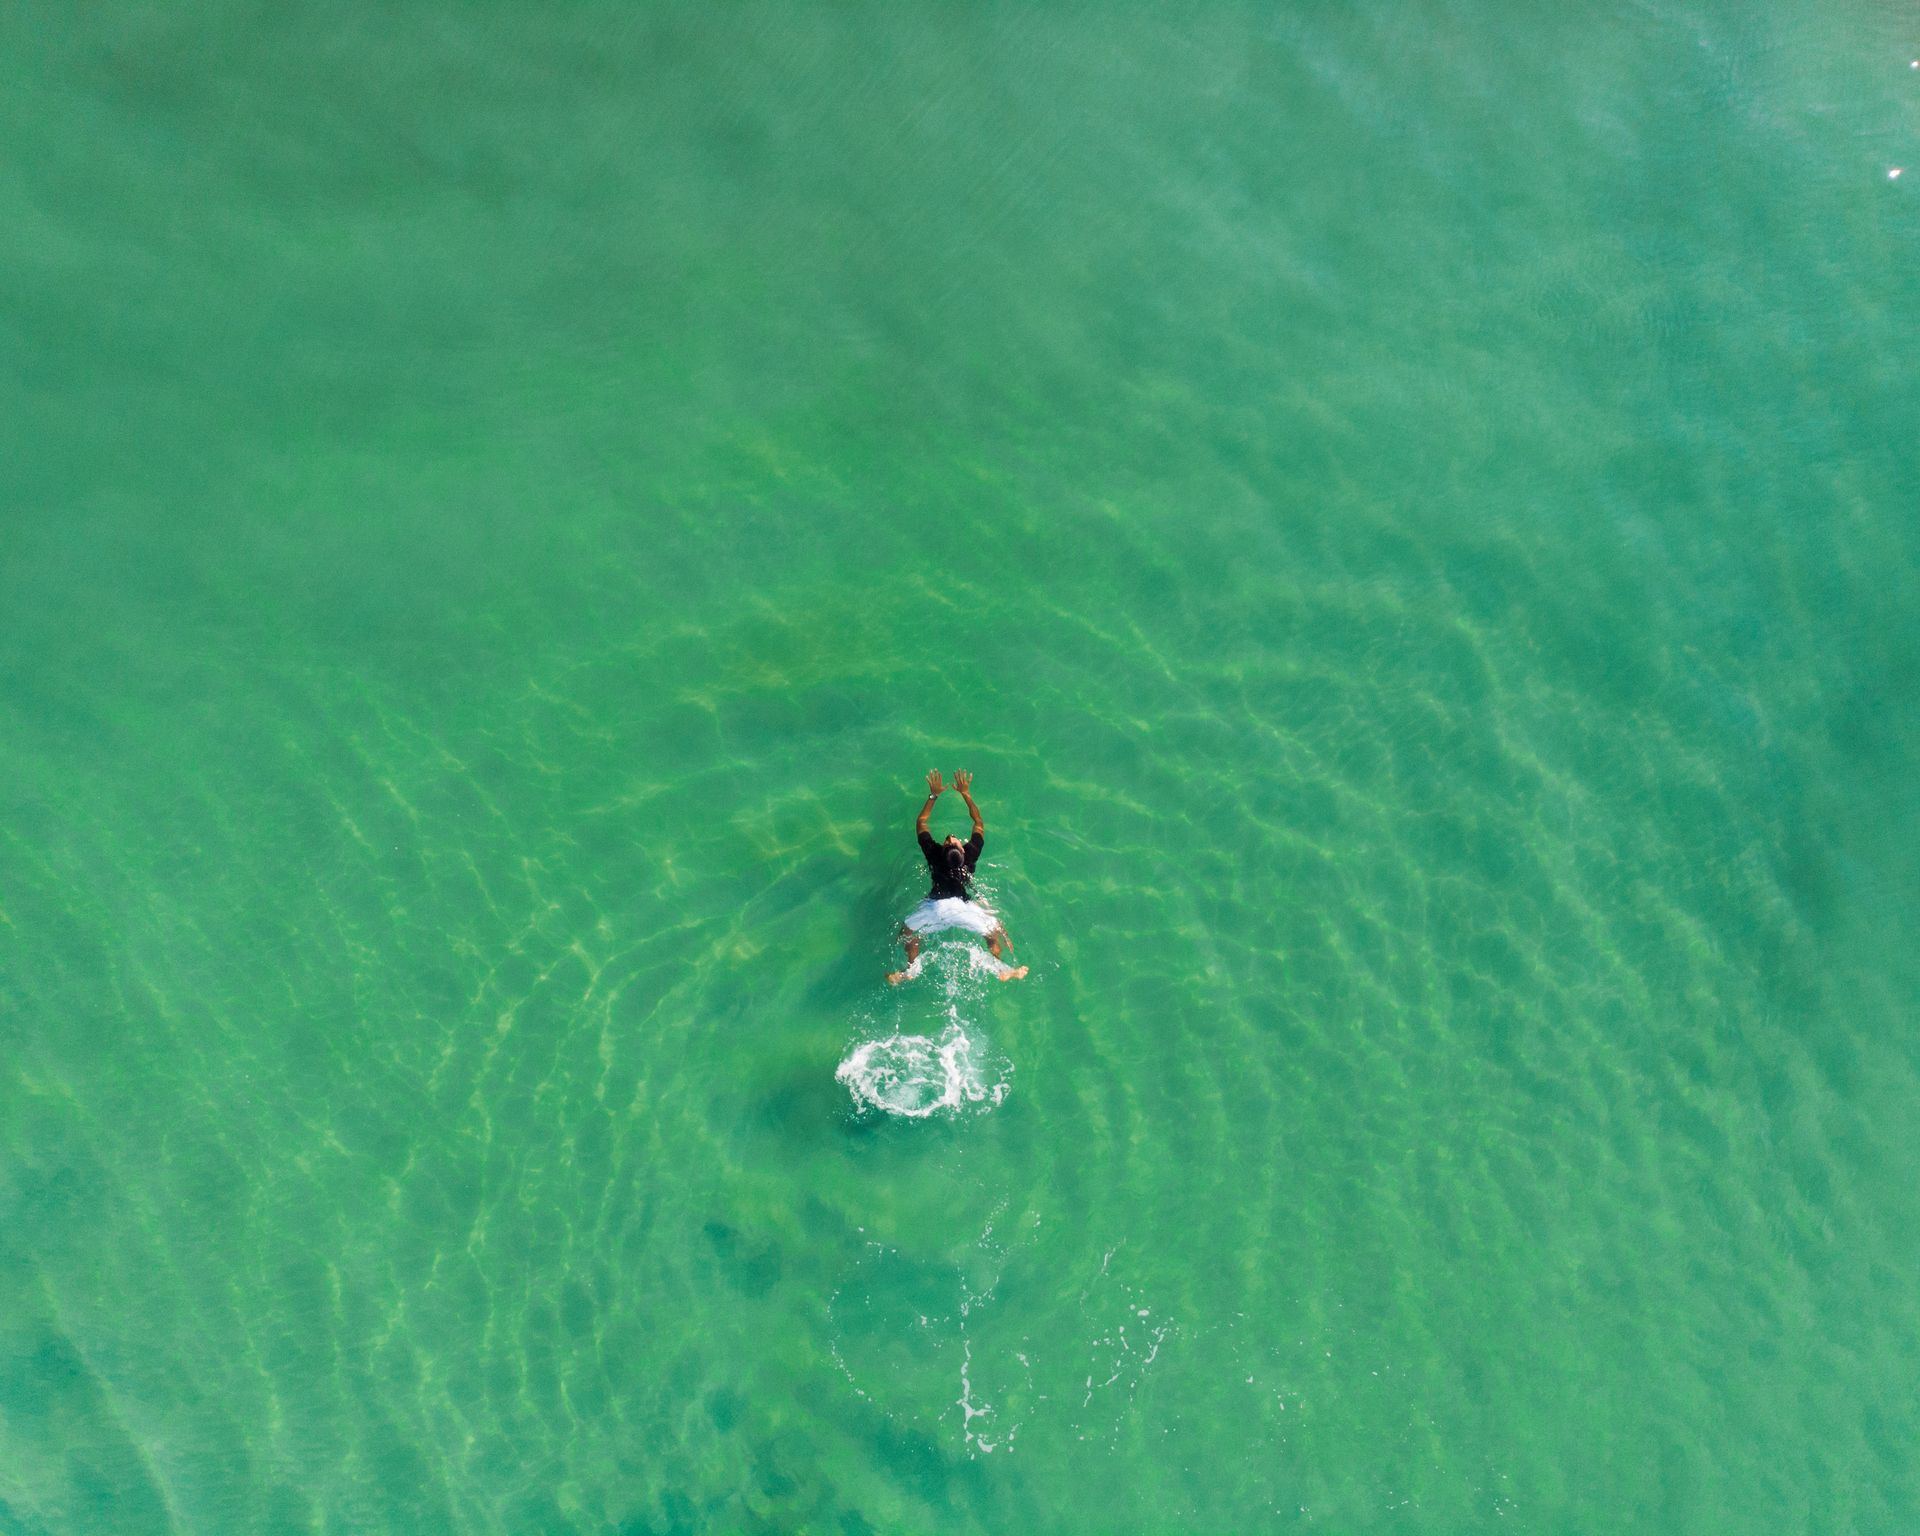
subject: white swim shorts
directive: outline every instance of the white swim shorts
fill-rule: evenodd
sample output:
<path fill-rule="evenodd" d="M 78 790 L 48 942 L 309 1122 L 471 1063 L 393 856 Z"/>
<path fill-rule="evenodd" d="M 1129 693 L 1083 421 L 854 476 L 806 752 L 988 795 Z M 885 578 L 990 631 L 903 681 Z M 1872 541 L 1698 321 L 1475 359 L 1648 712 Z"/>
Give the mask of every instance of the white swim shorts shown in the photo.
<path fill-rule="evenodd" d="M 990 934 L 999 926 L 997 917 L 988 909 L 977 903 L 958 898 L 929 899 L 923 901 L 905 917 L 905 927 L 922 936 L 952 928 L 961 928 L 983 936 Z"/>

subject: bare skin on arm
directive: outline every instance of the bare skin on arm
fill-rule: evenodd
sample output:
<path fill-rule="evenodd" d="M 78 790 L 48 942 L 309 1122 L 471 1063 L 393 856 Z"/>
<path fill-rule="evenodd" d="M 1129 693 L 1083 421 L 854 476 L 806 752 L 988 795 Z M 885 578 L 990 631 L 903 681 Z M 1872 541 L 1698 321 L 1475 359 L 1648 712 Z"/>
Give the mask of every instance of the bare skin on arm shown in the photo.
<path fill-rule="evenodd" d="M 927 777 L 929 792 L 926 800 L 916 819 L 916 833 L 929 836 L 929 818 L 938 798 L 945 788 L 939 770 L 931 770 Z M 921 944 L 919 935 L 903 924 L 900 933 L 900 940 L 905 948 L 908 965 L 906 969 L 888 974 L 888 983 L 896 985 L 907 978 L 919 955 Z"/>

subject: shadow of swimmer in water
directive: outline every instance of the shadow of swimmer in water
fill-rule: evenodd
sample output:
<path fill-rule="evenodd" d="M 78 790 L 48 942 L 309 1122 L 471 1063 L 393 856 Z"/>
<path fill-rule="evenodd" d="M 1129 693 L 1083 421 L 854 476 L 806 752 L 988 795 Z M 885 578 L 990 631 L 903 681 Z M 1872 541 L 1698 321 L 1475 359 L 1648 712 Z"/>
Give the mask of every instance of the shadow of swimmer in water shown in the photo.
<path fill-rule="evenodd" d="M 972 776 L 968 771 L 956 771 L 955 784 L 972 818 L 972 836 L 964 842 L 955 834 L 936 844 L 927 827 L 935 804 L 945 787 L 938 769 L 928 772 L 929 795 L 916 820 L 918 841 L 933 878 L 929 895 L 905 918 L 899 935 L 909 961 L 905 969 L 890 973 L 887 980 L 896 985 L 921 974 L 921 943 L 926 936 L 951 928 L 960 928 L 985 937 L 999 980 L 1010 981 L 1026 977 L 1029 968 L 1005 963 L 1012 945 L 997 915 L 972 895 L 972 877 L 984 843 L 984 820 L 970 792 Z"/>

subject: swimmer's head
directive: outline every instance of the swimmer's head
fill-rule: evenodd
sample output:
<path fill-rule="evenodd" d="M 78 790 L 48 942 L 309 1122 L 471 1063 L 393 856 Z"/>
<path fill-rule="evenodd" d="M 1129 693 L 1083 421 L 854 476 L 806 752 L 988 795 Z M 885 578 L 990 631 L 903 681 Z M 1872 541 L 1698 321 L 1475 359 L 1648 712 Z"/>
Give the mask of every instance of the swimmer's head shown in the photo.
<path fill-rule="evenodd" d="M 949 849 L 965 849 L 962 841 L 957 834 L 949 834 L 944 840 L 945 846 Z"/>
<path fill-rule="evenodd" d="M 966 872 L 964 848 L 956 838 L 948 838 L 945 850 L 946 862 L 949 874 L 964 879 Z"/>

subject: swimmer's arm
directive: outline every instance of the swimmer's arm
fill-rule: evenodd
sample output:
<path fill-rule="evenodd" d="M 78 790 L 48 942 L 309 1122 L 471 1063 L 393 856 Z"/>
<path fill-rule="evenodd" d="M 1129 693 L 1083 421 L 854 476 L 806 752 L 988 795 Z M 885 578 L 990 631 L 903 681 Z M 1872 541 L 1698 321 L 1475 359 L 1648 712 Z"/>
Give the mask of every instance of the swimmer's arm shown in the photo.
<path fill-rule="evenodd" d="M 956 785 L 964 800 L 972 819 L 972 829 L 975 835 L 984 835 L 984 824 L 982 816 L 970 793 L 971 773 L 964 771 L 956 773 Z"/>
<path fill-rule="evenodd" d="M 922 836 L 928 835 L 930 814 L 939 796 L 945 788 L 938 770 L 933 770 L 928 775 L 929 795 L 916 821 L 916 830 Z"/>

